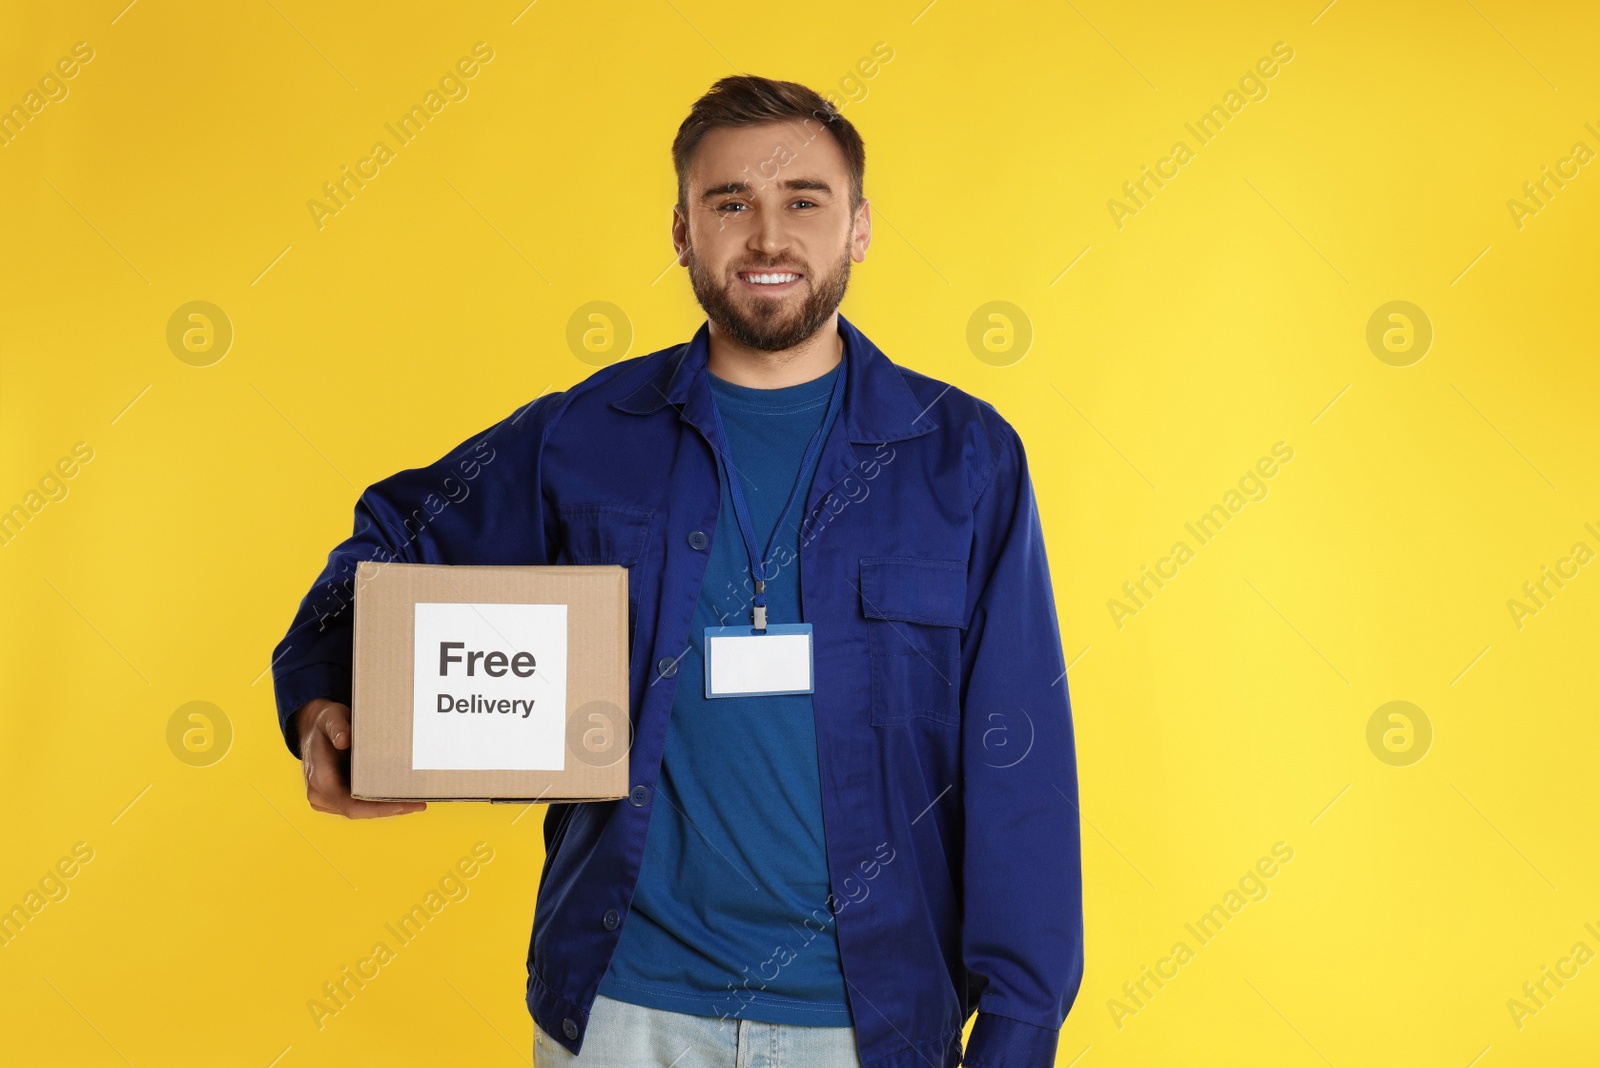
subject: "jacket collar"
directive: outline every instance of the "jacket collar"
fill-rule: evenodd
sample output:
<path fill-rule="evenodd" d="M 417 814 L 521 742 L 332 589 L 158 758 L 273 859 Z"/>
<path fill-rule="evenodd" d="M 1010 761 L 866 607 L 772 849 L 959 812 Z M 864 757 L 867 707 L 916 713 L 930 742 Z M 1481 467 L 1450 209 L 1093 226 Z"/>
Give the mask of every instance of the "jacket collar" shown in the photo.
<path fill-rule="evenodd" d="M 878 347 L 841 314 L 836 318 L 844 347 L 843 361 L 847 380 L 839 419 L 852 443 L 874 444 L 917 437 L 936 428 L 926 406 L 913 394 L 901 372 Z M 648 414 L 668 403 L 679 409 L 681 415 L 710 435 L 713 424 L 708 368 L 709 323 L 704 321 L 688 343 L 662 352 L 645 361 L 650 370 L 644 383 L 611 405 L 630 414 Z"/>

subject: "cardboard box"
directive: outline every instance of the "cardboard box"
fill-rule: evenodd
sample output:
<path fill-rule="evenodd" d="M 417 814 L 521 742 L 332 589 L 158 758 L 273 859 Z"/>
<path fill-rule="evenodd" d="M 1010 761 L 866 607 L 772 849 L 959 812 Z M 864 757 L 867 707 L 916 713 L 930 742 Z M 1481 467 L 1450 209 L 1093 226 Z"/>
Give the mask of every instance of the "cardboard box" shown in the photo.
<path fill-rule="evenodd" d="M 480 800 L 542 803 L 616 799 L 627 795 L 631 736 L 628 685 L 628 573 L 620 566 L 460 566 L 362 562 L 356 576 L 352 712 L 352 795 L 368 800 Z"/>

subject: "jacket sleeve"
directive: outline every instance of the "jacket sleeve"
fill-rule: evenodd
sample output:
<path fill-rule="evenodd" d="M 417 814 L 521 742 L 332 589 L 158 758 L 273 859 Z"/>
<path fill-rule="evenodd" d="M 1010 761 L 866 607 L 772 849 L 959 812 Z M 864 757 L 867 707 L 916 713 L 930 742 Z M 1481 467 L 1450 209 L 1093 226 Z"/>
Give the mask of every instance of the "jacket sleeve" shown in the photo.
<path fill-rule="evenodd" d="M 310 700 L 324 697 L 347 704 L 351 701 L 355 572 L 360 561 L 465 564 L 542 564 L 549 560 L 539 467 L 544 430 L 552 407 L 563 394 L 551 393 L 535 399 L 492 427 L 464 441 L 431 465 L 402 471 L 369 486 L 356 502 L 353 533 L 332 549 L 324 567 L 301 603 L 287 632 L 274 650 L 271 665 L 280 727 L 290 752 L 299 760 L 298 738 L 290 728 L 290 716 Z"/>
<path fill-rule="evenodd" d="M 963 639 L 962 739 L 965 837 L 961 870 L 963 911 L 960 948 L 979 1012 L 962 1063 L 971 1068 L 1049 1068 L 1054 1064 L 1059 1034 L 1082 981 L 1084 966 L 1080 845 L 1076 760 L 1063 654 L 1042 529 L 1023 447 L 1015 431 L 989 409 L 996 467 L 974 506 L 974 542 L 969 575 L 969 625 Z"/>

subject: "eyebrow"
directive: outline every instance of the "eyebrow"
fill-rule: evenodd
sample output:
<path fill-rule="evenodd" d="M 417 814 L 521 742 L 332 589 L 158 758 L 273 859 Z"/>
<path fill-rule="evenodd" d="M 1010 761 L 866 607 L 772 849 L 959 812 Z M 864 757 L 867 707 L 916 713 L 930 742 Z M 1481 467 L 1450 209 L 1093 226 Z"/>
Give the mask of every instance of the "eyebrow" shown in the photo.
<path fill-rule="evenodd" d="M 832 187 L 825 181 L 819 178 L 801 177 L 786 179 L 779 183 L 780 187 L 789 191 L 814 191 L 833 195 Z M 739 194 L 746 194 L 752 191 L 753 187 L 748 181 L 731 181 L 707 190 L 702 194 L 701 201 L 708 201 L 724 195 Z"/>

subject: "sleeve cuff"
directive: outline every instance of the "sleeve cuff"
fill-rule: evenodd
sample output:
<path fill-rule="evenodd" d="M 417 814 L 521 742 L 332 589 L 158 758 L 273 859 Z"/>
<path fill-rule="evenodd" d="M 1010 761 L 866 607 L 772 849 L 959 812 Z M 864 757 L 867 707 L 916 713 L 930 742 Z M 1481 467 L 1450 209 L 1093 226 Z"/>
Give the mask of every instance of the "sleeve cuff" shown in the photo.
<path fill-rule="evenodd" d="M 303 759 L 298 749 L 298 739 L 290 729 L 290 717 L 312 699 L 325 698 L 349 705 L 351 698 L 351 673 L 349 664 L 314 663 L 293 670 L 281 677 L 275 677 L 274 682 L 280 729 L 289 750 L 296 760 Z"/>
<path fill-rule="evenodd" d="M 981 1012 L 977 1016 L 961 1064 L 966 1068 L 1053 1068 L 1060 1034 L 1059 1028 L 1048 1029 L 1007 1017 Z"/>

